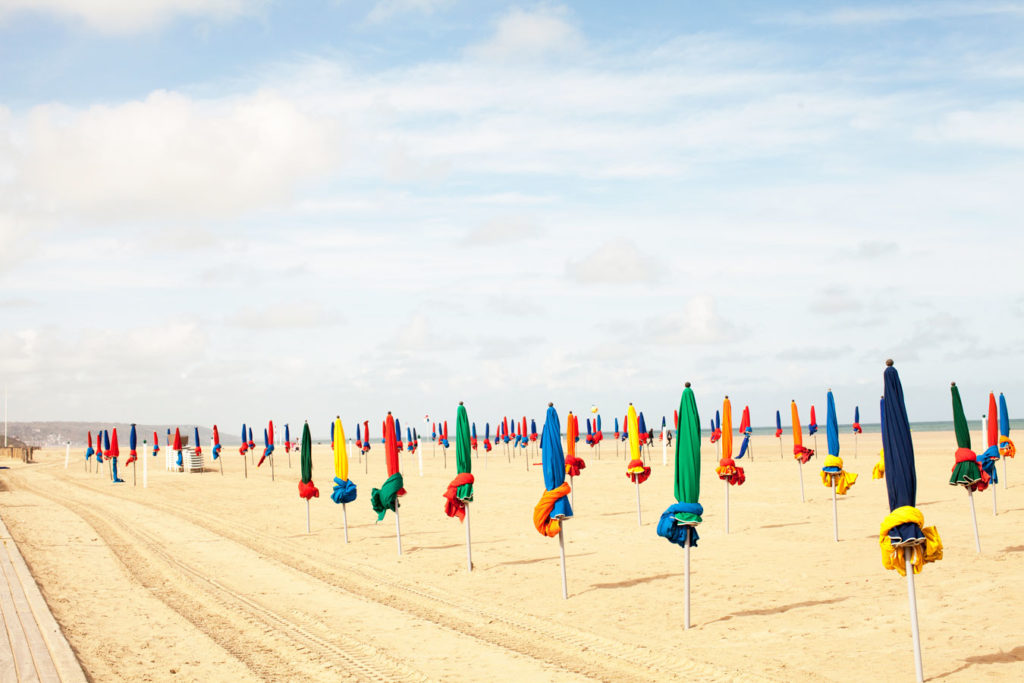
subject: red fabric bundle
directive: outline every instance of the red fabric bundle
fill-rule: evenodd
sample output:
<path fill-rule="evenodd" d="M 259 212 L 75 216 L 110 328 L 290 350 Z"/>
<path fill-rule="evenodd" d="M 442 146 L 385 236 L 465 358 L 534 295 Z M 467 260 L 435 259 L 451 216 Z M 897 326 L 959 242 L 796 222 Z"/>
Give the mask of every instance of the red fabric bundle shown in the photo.
<path fill-rule="evenodd" d="M 444 508 L 445 514 L 450 517 L 457 517 L 460 521 L 464 521 L 465 517 L 465 502 L 457 497 L 458 488 L 462 486 L 474 483 L 474 476 L 470 473 L 460 473 L 450 482 L 443 496 L 446 502 Z"/>
<path fill-rule="evenodd" d="M 795 445 L 793 450 L 795 458 L 799 459 L 801 463 L 805 463 L 814 455 L 814 451 L 800 445 Z"/>
<path fill-rule="evenodd" d="M 300 497 L 308 500 L 314 497 L 319 497 L 319 491 L 315 486 L 311 480 L 309 483 L 303 483 L 301 480 L 298 484 L 298 488 Z"/>
<path fill-rule="evenodd" d="M 651 473 L 651 468 L 644 465 L 642 460 L 634 459 L 627 464 L 627 476 L 632 481 L 638 483 L 644 483 L 649 477 Z M 642 470 L 643 471 L 630 471 L 633 470 Z"/>
<path fill-rule="evenodd" d="M 743 468 L 735 466 L 735 461 L 731 458 L 724 458 L 720 460 L 719 467 L 715 470 L 721 480 L 727 481 L 731 485 L 742 485 L 745 481 L 745 474 Z"/>
<path fill-rule="evenodd" d="M 780 428 L 778 428 L 775 433 L 775 437 L 778 438 L 780 438 L 783 433 L 783 430 Z"/>
<path fill-rule="evenodd" d="M 566 474 L 573 477 L 580 476 L 580 471 L 586 467 L 586 465 L 583 459 L 572 455 L 567 455 L 565 459 L 566 470 Z"/>

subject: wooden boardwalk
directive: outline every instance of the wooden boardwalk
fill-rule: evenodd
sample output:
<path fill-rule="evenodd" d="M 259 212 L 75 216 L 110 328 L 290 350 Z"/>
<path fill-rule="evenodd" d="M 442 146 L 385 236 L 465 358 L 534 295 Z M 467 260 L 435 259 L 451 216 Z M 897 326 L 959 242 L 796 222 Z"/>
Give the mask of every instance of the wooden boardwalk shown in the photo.
<path fill-rule="evenodd" d="M 2 519 L 0 519 L 0 683 L 30 682 L 51 683 L 85 683 L 86 677 L 78 661 L 50 611 L 22 556 Z"/>

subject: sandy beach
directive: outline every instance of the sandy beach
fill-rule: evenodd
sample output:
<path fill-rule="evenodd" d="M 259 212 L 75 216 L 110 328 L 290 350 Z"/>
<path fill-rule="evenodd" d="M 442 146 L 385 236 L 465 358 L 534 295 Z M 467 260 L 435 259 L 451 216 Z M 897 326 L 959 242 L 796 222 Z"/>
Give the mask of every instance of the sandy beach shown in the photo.
<path fill-rule="evenodd" d="M 369 490 L 384 480 L 383 447 L 375 443 L 367 465 L 354 458 L 350 470 L 360 498 L 348 507 L 351 543 L 343 543 L 340 507 L 330 501 L 331 461 L 327 446 L 315 447 L 313 477 L 322 494 L 311 505 L 312 534 L 305 534 L 305 503 L 297 496 L 298 456 L 278 450 L 274 483 L 267 465 L 244 476 L 240 455 L 226 450 L 224 471 L 184 474 L 163 471 L 163 457 L 151 459 L 149 489 L 132 485 L 132 469 L 121 472 L 127 483 L 113 486 L 105 473 L 86 473 L 78 451 L 65 471 L 63 450 L 40 452 L 34 465 L 12 462 L 0 475 L 0 512 L 85 669 L 93 680 L 682 680 L 910 680 L 913 675 L 905 579 L 881 567 L 877 535 L 887 507 L 884 483 L 870 479 L 880 444 L 879 434 L 864 434 L 855 459 L 853 435 L 842 435 L 847 469 L 861 475 L 848 496 L 839 499 L 840 543 L 832 541 L 831 492 L 820 484 L 818 457 L 803 467 L 807 503 L 800 503 L 798 470 L 787 434 L 782 459 L 774 437 L 756 437 L 745 485 L 731 490 L 731 534 L 724 534 L 724 484 L 713 475 L 715 449 L 704 438 L 701 500 L 705 508 L 699 547 L 693 551 L 693 629 L 682 631 L 682 551 L 655 535 L 656 518 L 672 500 L 670 465 L 662 467 L 660 441 L 651 452 L 654 473 L 641 488 L 642 524 L 638 528 L 634 486 L 625 478 L 622 448 L 605 439 L 601 452 L 580 448 L 588 466 L 575 482 L 575 518 L 566 524 L 569 600 L 561 600 L 557 540 L 541 537 L 531 526 L 531 510 L 543 488 L 538 456 L 531 446 L 529 472 L 521 453 L 508 463 L 503 447 L 475 459 L 476 502 L 471 505 L 474 571 L 467 573 L 463 526 L 443 515 L 441 494 L 454 473 L 454 447 L 444 468 L 441 450 L 424 446 L 424 477 L 418 477 L 416 456 L 402 455 L 408 493 L 400 507 L 404 555 L 397 556 L 393 515 L 378 524 L 368 502 Z M 990 491 L 976 496 L 983 554 L 975 554 L 967 494 L 947 484 L 955 437 L 942 432 L 915 435 L 920 509 L 943 536 L 946 557 L 916 577 L 926 679 L 956 681 L 1024 679 L 1024 646 L 1020 645 L 1017 590 L 1024 568 L 1020 536 L 1024 474 L 1009 462 L 1009 489 L 998 488 L 999 516 L 993 516 Z"/>

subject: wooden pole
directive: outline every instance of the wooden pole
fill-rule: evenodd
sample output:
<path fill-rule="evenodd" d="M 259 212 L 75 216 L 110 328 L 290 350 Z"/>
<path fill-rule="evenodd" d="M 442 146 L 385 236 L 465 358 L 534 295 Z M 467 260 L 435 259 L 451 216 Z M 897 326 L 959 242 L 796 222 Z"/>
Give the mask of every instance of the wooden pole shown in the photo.
<path fill-rule="evenodd" d="M 981 552 L 980 539 L 978 529 L 975 507 L 973 497 L 973 492 L 969 487 L 968 489 L 969 499 L 971 511 L 974 534 L 976 545 L 976 550 L 979 555 Z"/>
<path fill-rule="evenodd" d="M 564 518 L 560 524 L 558 537 L 559 539 L 559 544 L 561 567 L 561 571 L 562 591 L 563 599 L 567 600 L 567 589 L 566 566 L 563 531 L 562 524 L 564 524 Z"/>
<path fill-rule="evenodd" d="M 725 533 L 728 534 L 730 529 L 730 508 L 729 503 L 730 485 L 727 479 L 723 480 L 725 485 Z"/>
<path fill-rule="evenodd" d="M 690 598 L 690 533 L 691 527 L 687 527 L 684 543 L 684 574 L 685 578 L 684 617 L 684 630 L 689 630 L 690 626 L 691 603 Z"/>
<path fill-rule="evenodd" d="M 466 541 L 467 563 L 467 570 L 471 572 L 473 568 L 471 549 L 470 513 L 470 507 L 468 503 L 465 506 L 465 527 Z"/>
<path fill-rule="evenodd" d="M 642 526 L 641 513 L 640 490 L 639 483 L 639 479 L 638 475 L 634 473 L 634 480 L 636 488 L 637 515 L 638 519 L 638 527 Z"/>
<path fill-rule="evenodd" d="M 311 533 L 310 532 L 310 503 L 309 499 L 306 499 L 307 508 L 306 523 L 307 534 Z"/>
<path fill-rule="evenodd" d="M 342 503 L 343 516 L 344 538 L 345 544 L 349 543 L 348 527 L 347 522 L 347 515 L 346 504 Z"/>
<path fill-rule="evenodd" d="M 923 683 L 924 679 L 917 609 L 916 595 L 914 577 L 912 562 L 913 554 L 917 549 L 912 547 L 909 551 L 904 553 L 910 611 L 911 628 L 913 641 L 916 675 L 916 679 L 918 683 Z"/>
<path fill-rule="evenodd" d="M 838 476 L 833 474 L 831 477 L 832 500 L 834 528 L 834 541 L 838 543 L 838 527 L 837 504 L 836 481 Z"/>
<path fill-rule="evenodd" d="M 394 513 L 395 511 L 396 527 L 397 553 L 400 557 L 402 554 L 401 535 L 400 528 L 400 522 L 398 509 L 399 507 L 397 499 Z"/>
<path fill-rule="evenodd" d="M 801 502 L 805 502 L 804 479 L 803 481 L 802 469 L 803 463 L 801 459 L 797 459 L 798 466 L 799 470 L 800 486 L 801 496 Z"/>

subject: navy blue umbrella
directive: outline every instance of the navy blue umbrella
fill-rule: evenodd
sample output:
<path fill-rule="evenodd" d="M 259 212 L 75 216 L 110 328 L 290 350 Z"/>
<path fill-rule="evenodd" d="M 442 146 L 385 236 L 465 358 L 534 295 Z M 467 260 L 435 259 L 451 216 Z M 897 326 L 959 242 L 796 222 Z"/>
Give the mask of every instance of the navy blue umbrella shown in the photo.
<path fill-rule="evenodd" d="M 925 563 L 942 559 L 942 542 L 935 527 L 924 527 L 924 517 L 916 507 L 916 494 L 917 484 L 913 445 L 901 382 L 891 360 L 887 360 L 884 375 L 884 393 L 882 406 L 883 422 L 883 445 L 890 513 L 881 524 L 880 537 L 883 565 L 887 569 L 895 569 L 907 577 L 917 681 L 924 682 L 918 624 L 914 574 L 921 571 Z"/>

